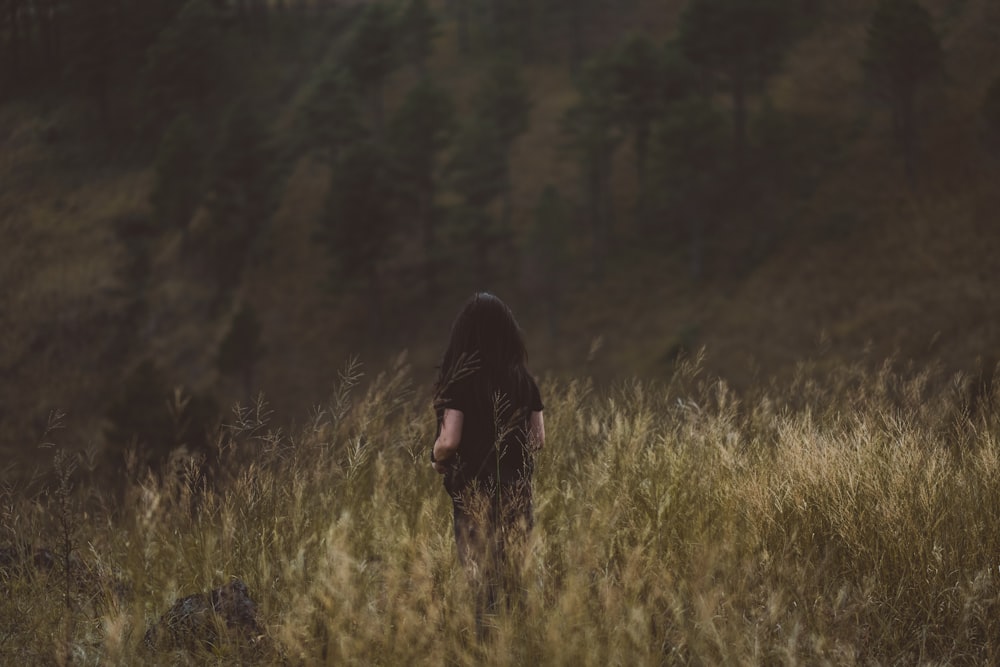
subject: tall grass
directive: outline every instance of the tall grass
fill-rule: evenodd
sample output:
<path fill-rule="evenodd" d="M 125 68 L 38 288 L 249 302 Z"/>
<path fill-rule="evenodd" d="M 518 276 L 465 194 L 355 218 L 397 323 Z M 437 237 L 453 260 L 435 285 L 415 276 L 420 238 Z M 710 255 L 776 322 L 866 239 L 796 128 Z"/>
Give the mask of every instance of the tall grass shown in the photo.
<path fill-rule="evenodd" d="M 272 663 L 297 664 L 713 664 L 996 663 L 1000 658 L 1000 406 L 996 394 L 969 398 L 968 381 L 933 372 L 845 369 L 823 375 L 807 368 L 788 386 L 763 384 L 739 397 L 722 382 L 705 379 L 693 362 L 662 383 L 627 382 L 600 393 L 584 380 L 543 381 L 548 440 L 536 463 L 535 524 L 524 563 L 522 604 L 498 610 L 486 641 L 477 640 L 474 595 L 455 554 L 449 501 L 427 459 L 435 430 L 428 391 L 414 391 L 404 365 L 371 381 L 362 393 L 357 366 L 348 367 L 332 400 L 292 434 L 270 429 L 265 404 L 237 410 L 211 466 L 178 455 L 172 468 L 157 476 L 134 471 L 119 501 L 83 482 L 50 497 L 6 490 L 2 539 L 22 544 L 57 545 L 67 532 L 64 517 L 74 511 L 68 585 L 58 569 L 8 568 L 0 576 L 0 663 L 9 664 Z M 194 652 L 180 649 L 154 653 L 143 647 L 143 633 L 177 598 L 225 584 L 236 576 L 247 582 L 267 634 L 254 643 L 228 638 Z"/>

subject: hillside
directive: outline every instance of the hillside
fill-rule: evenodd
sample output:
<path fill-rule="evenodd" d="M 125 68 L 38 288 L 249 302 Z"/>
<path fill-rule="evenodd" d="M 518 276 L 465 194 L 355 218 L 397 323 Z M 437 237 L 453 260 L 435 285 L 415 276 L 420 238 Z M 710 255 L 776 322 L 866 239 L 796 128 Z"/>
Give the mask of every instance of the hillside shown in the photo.
<path fill-rule="evenodd" d="M 592 272 L 587 255 L 585 195 L 574 159 L 561 149 L 561 118 L 579 97 L 560 41 L 554 39 L 546 55 L 521 66 L 531 101 L 530 125 L 511 150 L 511 221 L 516 252 L 486 285 L 470 271 L 456 270 L 430 297 L 419 283 L 419 235 L 406 227 L 379 266 L 385 290 L 384 317 L 374 324 L 363 287 L 346 283 L 331 291 L 329 253 L 315 237 L 329 191 L 330 167 L 314 155 L 294 152 L 260 245 L 229 302 L 216 307 L 202 273 L 191 265 L 187 231 L 163 233 L 150 243 L 145 315 L 133 320 L 126 312 L 135 286 L 128 276 L 129 251 L 115 233 L 124 221 L 148 218 L 155 173 L 149 150 L 110 151 L 94 129 L 94 110 L 88 101 L 43 91 L 9 98 L 0 107 L 0 365 L 0 444 L 26 458 L 53 409 L 65 410 L 79 446 L 103 443 L 107 408 L 121 390 L 124 377 L 145 358 L 153 358 L 172 384 L 212 396 L 219 406 L 247 397 L 244 387 L 220 375 L 214 360 L 235 311 L 243 302 L 252 305 L 260 322 L 263 353 L 254 373 L 254 390 L 264 391 L 281 420 L 300 421 L 327 395 L 345 358 L 358 354 L 376 374 L 382 362 L 407 349 L 418 383 L 429 383 L 453 314 L 472 290 L 488 287 L 511 303 L 528 337 L 533 369 L 541 375 L 586 374 L 604 382 L 632 376 L 656 378 L 669 374 L 678 353 L 706 348 L 708 370 L 741 388 L 760 378 L 787 378 L 808 359 L 822 371 L 858 361 L 878 367 L 888 358 L 972 374 L 995 363 L 1000 336 L 1000 227 L 997 223 L 999 163 L 981 147 L 979 116 L 986 90 L 1000 74 L 1000 12 L 992 0 L 927 0 L 942 40 L 946 70 L 920 104 L 920 178 L 911 186 L 894 149 L 889 114 L 867 91 L 860 62 L 873 0 L 819 4 L 762 96 L 751 97 L 751 167 L 742 185 L 716 193 L 704 270 L 697 282 L 689 276 L 686 240 L 669 213 L 661 214 L 655 239 L 636 226 L 631 212 L 637 186 L 628 140 L 617 149 L 613 167 L 614 245 L 603 273 Z M 257 60 L 261 104 L 274 134 L 289 144 L 319 68 L 342 57 L 348 17 L 301 23 Z M 571 205 L 573 233 L 560 241 L 569 259 L 558 285 L 558 310 L 538 296 L 544 283 L 532 258 L 535 207 L 546 185 L 554 185 Z M 637 2 L 605 15 L 589 32 L 591 53 L 611 48 L 627 35 L 641 30 L 659 43 L 675 35 L 685 2 Z M 472 97 L 488 59 L 460 56 L 455 21 L 443 18 L 427 68 L 453 96 L 462 120 L 472 114 Z M 405 65 L 394 72 L 384 87 L 387 114 L 398 108 L 418 75 Z M 208 224 L 203 206 L 190 222 L 190 230 Z M 729 99 L 717 93 L 711 101 L 725 114 Z"/>

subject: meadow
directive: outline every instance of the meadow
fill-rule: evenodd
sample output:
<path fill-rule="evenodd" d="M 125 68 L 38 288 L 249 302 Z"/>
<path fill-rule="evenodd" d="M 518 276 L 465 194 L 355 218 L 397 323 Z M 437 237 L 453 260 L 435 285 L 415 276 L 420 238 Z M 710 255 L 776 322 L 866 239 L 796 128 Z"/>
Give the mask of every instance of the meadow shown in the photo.
<path fill-rule="evenodd" d="M 794 380 L 782 383 L 763 380 L 739 395 L 704 372 L 698 358 L 681 362 L 664 381 L 624 381 L 601 389 L 584 379 L 542 378 L 548 439 L 535 473 L 535 526 L 523 560 L 520 602 L 491 615 L 488 639 L 477 641 L 470 585 L 455 556 L 449 501 L 427 459 L 435 431 L 428 393 L 400 360 L 394 370 L 370 378 L 348 363 L 330 400 L 293 429 L 277 429 L 265 401 L 235 409 L 207 461 L 179 449 L 156 475 L 124 462 L 120 490 L 87 470 L 86 459 L 60 444 L 72 440 L 72 423 L 45 435 L 57 474 L 4 489 L 0 544 L 48 548 L 56 557 L 50 568 L 8 566 L 0 571 L 0 660 L 5 664 L 546 664 L 585 665 L 734 664 L 985 664 L 1000 661 L 1000 396 L 965 377 L 888 361 L 877 370 L 802 364 Z M 261 635 L 247 638 L 223 633 L 211 643 L 152 651 L 143 642 L 144 633 L 175 600 L 234 580 L 243 580 L 258 606 Z"/>

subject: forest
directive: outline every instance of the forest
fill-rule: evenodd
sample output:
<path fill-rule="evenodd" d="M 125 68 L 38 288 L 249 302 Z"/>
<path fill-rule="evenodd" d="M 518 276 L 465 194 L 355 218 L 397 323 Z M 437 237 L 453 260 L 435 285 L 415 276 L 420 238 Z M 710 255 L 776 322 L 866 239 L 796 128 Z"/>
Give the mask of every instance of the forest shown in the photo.
<path fill-rule="evenodd" d="M 706 348 L 708 367 L 740 388 L 760 378 L 787 377 L 801 360 L 942 363 L 951 371 L 990 377 L 997 343 L 995 188 L 1000 130 L 1000 73 L 989 71 L 998 49 L 998 11 L 984 1 L 824 3 L 787 0 L 385 2 L 4 0 L 0 13 L 3 62 L 0 217 L 3 227 L 2 446 L 26 450 L 54 410 L 68 411 L 82 441 L 118 456 L 131 442 L 161 452 L 202 439 L 236 401 L 268 393 L 287 419 L 297 419 L 327 392 L 341 363 L 355 354 L 381 368 L 404 349 L 429 382 L 454 311 L 477 288 L 497 292 L 520 313 L 537 372 L 585 373 L 605 382 L 626 376 L 661 377 L 680 356 Z"/>
<path fill-rule="evenodd" d="M 318 664 L 349 662 L 638 664 L 995 662 L 997 468 L 1000 319 L 1000 4 L 983 0 L 0 0 L 0 592 L 0 658 L 29 664 L 235 662 Z M 539 463 L 538 539 L 529 546 L 524 614 L 500 616 L 493 646 L 476 645 L 449 534 L 446 499 L 423 462 L 432 439 L 431 387 L 453 318 L 466 298 L 482 288 L 500 295 L 517 313 L 551 418 L 551 443 Z M 156 652 L 143 637 L 175 600 L 239 580 L 258 603 L 253 638 L 228 635 Z"/>

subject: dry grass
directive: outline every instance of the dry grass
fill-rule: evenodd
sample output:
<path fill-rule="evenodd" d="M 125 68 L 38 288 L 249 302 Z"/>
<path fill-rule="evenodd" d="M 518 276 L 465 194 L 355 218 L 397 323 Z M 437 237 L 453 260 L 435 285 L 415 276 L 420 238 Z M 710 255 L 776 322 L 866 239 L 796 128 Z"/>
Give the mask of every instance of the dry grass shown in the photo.
<path fill-rule="evenodd" d="M 850 367 L 823 371 L 805 364 L 791 386 L 761 385 L 739 398 L 723 382 L 706 380 L 697 364 L 682 364 L 665 384 L 627 382 L 600 394 L 586 381 L 544 381 L 549 440 L 537 463 L 536 525 L 523 566 L 521 604 L 490 618 L 489 640 L 477 642 L 471 591 L 455 558 L 448 499 L 425 459 L 434 429 L 426 395 L 412 390 L 404 363 L 372 381 L 363 393 L 349 381 L 295 434 L 269 431 L 266 408 L 248 411 L 220 438 L 219 469 L 206 481 L 203 470 L 179 455 L 174 469 L 159 478 L 134 474 L 117 502 L 73 472 L 70 493 L 4 495 L 3 540 L 39 546 L 61 545 L 60 506 L 67 501 L 73 549 L 68 612 L 61 569 L 0 577 L 0 657 L 7 664 L 272 663 L 297 664 L 980 664 L 997 661 L 1000 531 L 1000 403 L 996 396 L 969 400 L 968 381 L 925 371 L 867 373 Z M 258 603 L 267 635 L 251 647 L 224 641 L 201 652 L 148 653 L 141 642 L 144 629 L 178 597 L 224 584 L 235 576 L 245 580 Z"/>

